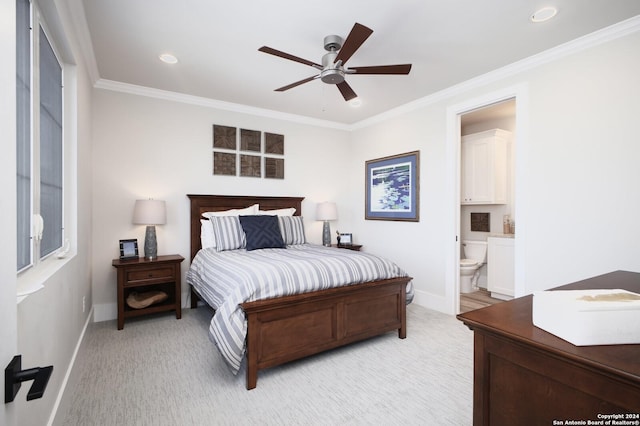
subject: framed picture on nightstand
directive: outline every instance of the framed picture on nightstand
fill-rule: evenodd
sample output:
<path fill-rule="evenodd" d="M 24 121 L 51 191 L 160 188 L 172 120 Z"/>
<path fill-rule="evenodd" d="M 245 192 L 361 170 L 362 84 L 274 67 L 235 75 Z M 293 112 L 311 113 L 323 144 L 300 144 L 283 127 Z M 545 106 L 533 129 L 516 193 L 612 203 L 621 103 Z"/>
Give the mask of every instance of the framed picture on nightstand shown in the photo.
<path fill-rule="evenodd" d="M 340 233 L 339 236 L 340 245 L 351 245 L 352 243 L 352 234 L 350 233 Z"/>
<path fill-rule="evenodd" d="M 139 256 L 137 239 L 127 239 L 119 241 L 120 253 L 120 260 L 138 259 Z"/>

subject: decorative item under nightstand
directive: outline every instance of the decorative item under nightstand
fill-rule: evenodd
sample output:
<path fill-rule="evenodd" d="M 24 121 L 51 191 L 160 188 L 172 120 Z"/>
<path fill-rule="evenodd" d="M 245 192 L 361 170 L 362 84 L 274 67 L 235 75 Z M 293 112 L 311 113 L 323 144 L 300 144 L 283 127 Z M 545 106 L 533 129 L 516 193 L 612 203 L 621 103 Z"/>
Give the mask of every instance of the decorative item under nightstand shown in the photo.
<path fill-rule="evenodd" d="M 117 322 L 118 330 L 123 330 L 125 318 L 129 318 L 158 312 L 175 311 L 177 320 L 181 318 L 181 269 L 180 265 L 184 258 L 179 255 L 158 256 L 154 261 L 141 258 L 133 260 L 127 260 L 113 259 L 112 264 L 117 270 L 117 301 L 118 311 Z M 141 306 L 145 303 L 146 297 L 138 298 L 135 294 L 132 298 L 133 309 L 127 302 L 132 293 L 149 293 L 145 296 L 153 296 L 153 303 L 145 307 Z M 160 300 L 160 292 L 165 293 L 167 297 L 165 300 Z M 157 292 L 154 297 L 150 292 Z"/>
<path fill-rule="evenodd" d="M 155 304 L 160 303 L 167 299 L 168 297 L 167 293 L 160 291 L 151 291 L 139 293 L 134 291 L 132 291 L 128 296 L 126 300 L 128 306 L 134 309 L 142 309 Z"/>

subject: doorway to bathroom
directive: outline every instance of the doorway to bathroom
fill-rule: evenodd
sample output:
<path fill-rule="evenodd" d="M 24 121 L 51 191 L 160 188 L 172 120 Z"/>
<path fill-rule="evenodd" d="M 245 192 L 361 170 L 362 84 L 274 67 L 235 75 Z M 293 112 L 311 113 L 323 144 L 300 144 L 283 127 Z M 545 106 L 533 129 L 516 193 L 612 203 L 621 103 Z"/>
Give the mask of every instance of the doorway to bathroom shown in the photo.
<path fill-rule="evenodd" d="M 501 104 L 502 102 L 511 100 L 515 101 L 514 151 L 513 184 L 514 199 L 512 212 L 514 220 L 517 219 L 517 228 L 516 237 L 512 239 L 513 250 L 514 277 L 512 281 L 514 289 L 514 298 L 525 295 L 525 275 L 524 249 L 527 237 L 527 197 L 527 167 L 526 156 L 528 151 L 529 131 L 529 107 L 528 84 L 524 82 L 513 86 L 506 87 L 474 97 L 448 107 L 446 114 L 446 165 L 448 177 L 446 187 L 446 216 L 445 225 L 451 233 L 444 246 L 446 254 L 445 276 L 446 286 L 445 295 L 448 311 L 456 315 L 460 310 L 460 272 L 462 224 L 461 211 L 462 204 L 461 173 L 462 116 Z"/>
<path fill-rule="evenodd" d="M 515 187 L 514 183 L 516 116 L 516 103 L 514 97 L 460 114 L 460 182 L 459 227 L 460 231 L 459 298 L 458 312 L 465 312 L 513 298 L 513 273 L 514 269 L 513 248 L 513 239 L 515 231 Z"/>

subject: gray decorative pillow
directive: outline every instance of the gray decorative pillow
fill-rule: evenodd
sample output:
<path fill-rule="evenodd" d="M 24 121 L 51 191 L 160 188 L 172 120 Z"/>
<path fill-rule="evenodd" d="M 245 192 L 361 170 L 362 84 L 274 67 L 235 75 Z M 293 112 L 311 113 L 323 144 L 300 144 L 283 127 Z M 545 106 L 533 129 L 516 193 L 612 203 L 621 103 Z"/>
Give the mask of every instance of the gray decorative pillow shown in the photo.
<path fill-rule="evenodd" d="M 282 237 L 285 244 L 290 245 L 305 244 L 306 242 L 303 220 L 302 216 L 279 216 L 278 218 Z"/>
<path fill-rule="evenodd" d="M 216 243 L 216 251 L 234 250 L 237 249 L 245 248 L 246 244 L 246 237 L 239 220 L 237 216 L 222 216 L 218 217 L 214 216 L 209 219 L 212 223 L 214 231 Z"/>

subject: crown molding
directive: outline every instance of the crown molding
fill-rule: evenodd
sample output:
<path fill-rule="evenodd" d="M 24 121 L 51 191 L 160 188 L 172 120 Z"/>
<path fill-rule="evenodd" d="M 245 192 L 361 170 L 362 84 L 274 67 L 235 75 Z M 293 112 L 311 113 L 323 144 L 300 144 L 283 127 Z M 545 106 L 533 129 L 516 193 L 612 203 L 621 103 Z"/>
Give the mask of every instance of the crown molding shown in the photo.
<path fill-rule="evenodd" d="M 293 122 L 313 126 L 343 130 L 349 130 L 349 125 L 332 121 L 316 119 L 310 117 L 292 114 L 240 104 L 221 101 L 213 99 L 184 94 L 141 86 L 104 79 L 99 79 L 94 86 L 95 88 L 131 94 L 199 106 L 275 119 Z"/>
<path fill-rule="evenodd" d="M 640 14 L 634 17 L 578 38 L 524 59 L 468 80 L 427 96 L 350 125 L 350 130 L 365 128 L 433 104 L 443 100 L 506 78 L 511 77 L 526 71 L 531 70 L 542 65 L 568 56 L 613 40 L 621 38 L 634 33 L 640 30 Z"/>

